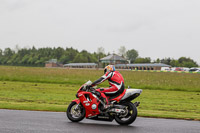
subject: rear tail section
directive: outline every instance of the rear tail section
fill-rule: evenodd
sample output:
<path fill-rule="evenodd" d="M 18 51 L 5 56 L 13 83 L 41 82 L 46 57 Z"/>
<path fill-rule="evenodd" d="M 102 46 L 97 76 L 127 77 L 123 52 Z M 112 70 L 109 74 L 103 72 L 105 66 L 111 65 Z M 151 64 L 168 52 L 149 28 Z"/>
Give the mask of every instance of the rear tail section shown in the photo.
<path fill-rule="evenodd" d="M 136 98 L 142 93 L 142 89 L 127 89 L 125 94 L 121 99 L 121 101 L 131 101 Z"/>

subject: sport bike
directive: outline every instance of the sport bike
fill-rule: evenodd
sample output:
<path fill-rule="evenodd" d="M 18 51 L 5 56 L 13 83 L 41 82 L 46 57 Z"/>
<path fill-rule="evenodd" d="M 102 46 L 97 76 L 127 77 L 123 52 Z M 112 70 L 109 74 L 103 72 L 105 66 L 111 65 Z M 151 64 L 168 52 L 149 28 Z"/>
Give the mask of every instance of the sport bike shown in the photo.
<path fill-rule="evenodd" d="M 73 100 L 71 103 L 68 107 L 66 112 L 68 119 L 72 121 L 73 122 L 78 122 L 84 119 L 85 118 L 95 120 L 111 121 L 115 120 L 118 124 L 125 125 L 132 124 L 130 123 L 134 122 L 137 116 L 137 106 L 139 106 L 140 102 L 138 102 L 132 103 L 131 101 L 136 98 L 141 94 L 142 90 L 140 89 L 125 89 L 122 94 L 116 97 L 106 97 L 109 99 L 110 105 L 109 107 L 105 109 L 105 99 L 99 98 L 102 95 L 95 92 L 98 92 L 93 89 L 95 88 L 88 88 L 87 85 L 91 85 L 92 83 L 93 82 L 89 81 L 88 82 L 81 86 L 78 91 L 76 95 L 77 99 Z"/>

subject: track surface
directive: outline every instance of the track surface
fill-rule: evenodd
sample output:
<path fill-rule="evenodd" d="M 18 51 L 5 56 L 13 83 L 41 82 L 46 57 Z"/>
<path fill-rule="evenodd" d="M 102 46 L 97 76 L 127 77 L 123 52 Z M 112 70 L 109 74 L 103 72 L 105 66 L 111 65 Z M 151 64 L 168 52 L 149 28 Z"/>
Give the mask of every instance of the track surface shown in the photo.
<path fill-rule="evenodd" d="M 164 119 L 144 118 L 138 117 L 134 123 L 128 126 L 122 126 L 118 125 L 115 121 L 111 122 L 107 122 L 88 120 L 84 119 L 81 123 L 74 123 L 69 121 L 66 116 L 65 112 L 53 112 L 31 111 L 8 110 L 0 109 L 0 133 L 130 133 L 186 133 L 200 133 L 200 121 L 175 120 L 169 119 Z"/>

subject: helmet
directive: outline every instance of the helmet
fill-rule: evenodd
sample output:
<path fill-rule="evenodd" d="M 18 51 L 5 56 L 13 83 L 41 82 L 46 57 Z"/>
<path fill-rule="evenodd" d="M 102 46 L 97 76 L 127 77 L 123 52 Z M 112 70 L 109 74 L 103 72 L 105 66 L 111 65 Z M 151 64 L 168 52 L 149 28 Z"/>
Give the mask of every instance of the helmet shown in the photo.
<path fill-rule="evenodd" d="M 104 74 L 107 72 L 111 72 L 115 71 L 115 67 L 113 65 L 109 65 L 105 67 L 104 70 Z"/>

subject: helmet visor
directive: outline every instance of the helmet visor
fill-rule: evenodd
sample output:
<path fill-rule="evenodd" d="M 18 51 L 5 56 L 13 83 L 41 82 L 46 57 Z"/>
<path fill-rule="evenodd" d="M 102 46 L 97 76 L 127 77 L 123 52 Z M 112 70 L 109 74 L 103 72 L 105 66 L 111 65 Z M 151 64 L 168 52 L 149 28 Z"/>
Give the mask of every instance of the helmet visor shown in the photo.
<path fill-rule="evenodd" d="M 104 74 L 106 74 L 107 70 L 107 69 L 108 68 L 104 69 Z"/>

